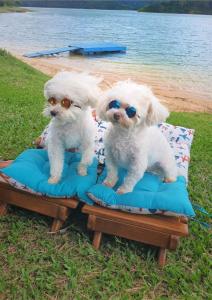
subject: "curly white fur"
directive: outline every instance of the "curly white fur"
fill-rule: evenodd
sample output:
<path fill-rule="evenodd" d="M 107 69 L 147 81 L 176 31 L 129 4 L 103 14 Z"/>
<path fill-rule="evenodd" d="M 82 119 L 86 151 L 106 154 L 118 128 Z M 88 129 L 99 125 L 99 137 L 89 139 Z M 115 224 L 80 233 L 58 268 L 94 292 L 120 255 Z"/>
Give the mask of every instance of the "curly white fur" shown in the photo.
<path fill-rule="evenodd" d="M 100 118 L 111 123 L 105 138 L 105 145 L 107 173 L 107 177 L 103 183 L 109 186 L 114 186 L 118 179 L 118 167 L 126 168 L 128 172 L 122 185 L 117 192 L 124 193 L 132 191 L 138 180 L 142 178 L 146 170 L 151 168 L 156 164 L 160 166 L 163 171 L 166 182 L 176 181 L 177 170 L 173 152 L 164 136 L 156 125 L 161 122 L 165 121 L 169 114 L 168 110 L 162 105 L 147 86 L 139 85 L 129 80 L 116 83 L 113 87 L 106 91 L 103 100 L 99 105 L 98 112 Z M 124 109 L 129 106 L 133 106 L 136 110 L 137 114 L 132 118 L 128 117 Z M 108 104 L 115 99 L 120 101 L 122 105 L 120 109 L 109 109 Z"/>
<path fill-rule="evenodd" d="M 65 149 L 74 148 L 79 148 L 82 154 L 82 157 L 78 167 L 78 173 L 84 177 L 87 173 L 87 168 L 92 162 L 94 155 L 94 142 L 96 131 L 94 120 L 92 114 L 91 107 L 95 106 L 100 96 L 100 88 L 98 86 L 102 79 L 83 73 L 65 72 L 60 72 L 45 84 L 44 89 L 44 95 L 47 100 L 52 97 L 58 101 L 56 105 L 51 105 L 48 101 L 43 112 L 45 116 L 53 116 L 49 128 L 49 133 L 47 143 L 49 160 L 50 162 L 50 177 L 48 182 L 54 184 L 60 181 L 63 168 L 64 160 L 64 153 Z M 74 103 L 67 109 L 60 105 L 60 101 L 65 98 L 70 100 Z"/>

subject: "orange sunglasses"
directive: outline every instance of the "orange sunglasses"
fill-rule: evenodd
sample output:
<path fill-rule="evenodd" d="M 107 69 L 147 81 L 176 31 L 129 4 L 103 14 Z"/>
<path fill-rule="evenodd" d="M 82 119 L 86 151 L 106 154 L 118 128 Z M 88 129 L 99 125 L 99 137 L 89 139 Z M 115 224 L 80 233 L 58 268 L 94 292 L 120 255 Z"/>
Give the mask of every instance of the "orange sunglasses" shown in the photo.
<path fill-rule="evenodd" d="M 60 101 L 60 105 L 64 108 L 67 109 L 72 105 L 81 109 L 82 108 L 78 105 L 73 104 L 73 101 L 68 99 L 69 98 L 65 98 Z M 54 106 L 55 105 L 59 102 L 58 100 L 53 97 L 52 97 L 48 99 L 48 103 Z"/>

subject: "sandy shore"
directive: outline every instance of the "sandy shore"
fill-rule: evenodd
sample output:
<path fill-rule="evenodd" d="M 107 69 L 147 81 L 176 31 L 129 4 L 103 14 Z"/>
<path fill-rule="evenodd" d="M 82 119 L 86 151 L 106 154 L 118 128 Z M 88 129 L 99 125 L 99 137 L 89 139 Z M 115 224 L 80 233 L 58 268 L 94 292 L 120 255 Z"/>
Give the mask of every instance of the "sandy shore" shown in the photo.
<path fill-rule="evenodd" d="M 37 58 L 27 58 L 15 53 L 15 56 L 30 65 L 46 74 L 51 76 L 58 72 L 62 70 L 75 71 L 88 71 L 95 75 L 100 76 L 104 78 L 103 83 L 103 87 L 106 87 L 117 81 L 130 78 L 134 80 L 139 83 L 148 84 L 161 101 L 163 103 L 172 111 L 197 112 L 205 112 L 212 113 L 212 101 L 201 99 L 201 96 L 195 93 L 187 92 L 184 90 L 178 90 L 170 86 L 165 86 L 158 81 L 153 81 L 151 77 L 142 73 L 131 69 L 123 71 L 115 62 L 111 62 L 111 66 L 105 65 L 101 62 L 90 60 L 86 58 L 77 58 L 71 59 L 59 57 Z"/>

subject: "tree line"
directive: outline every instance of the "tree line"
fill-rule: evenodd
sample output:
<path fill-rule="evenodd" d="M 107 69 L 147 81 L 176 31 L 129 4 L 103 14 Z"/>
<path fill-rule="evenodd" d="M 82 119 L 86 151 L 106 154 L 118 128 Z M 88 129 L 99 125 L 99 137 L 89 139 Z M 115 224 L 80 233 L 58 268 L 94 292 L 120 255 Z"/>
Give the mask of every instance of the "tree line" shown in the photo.
<path fill-rule="evenodd" d="M 195 0 L 197 1 L 191 0 L 174 0 L 170 1 L 154 2 L 146 6 L 142 7 L 139 11 L 143 12 L 147 12 L 168 13 L 175 13 L 194 14 L 207 14 L 211 15 L 212 13 L 212 1 L 210 0 Z"/>
<path fill-rule="evenodd" d="M 137 10 L 141 7 L 148 4 L 151 0 L 58 0 L 21 0 L 21 5 L 23 6 L 40 7 L 51 7 L 72 8 L 76 8 L 95 9 L 120 9 L 133 10 Z"/>
<path fill-rule="evenodd" d="M 0 0 L 0 6 L 16 6 L 20 5 L 20 1 L 18 0 Z"/>

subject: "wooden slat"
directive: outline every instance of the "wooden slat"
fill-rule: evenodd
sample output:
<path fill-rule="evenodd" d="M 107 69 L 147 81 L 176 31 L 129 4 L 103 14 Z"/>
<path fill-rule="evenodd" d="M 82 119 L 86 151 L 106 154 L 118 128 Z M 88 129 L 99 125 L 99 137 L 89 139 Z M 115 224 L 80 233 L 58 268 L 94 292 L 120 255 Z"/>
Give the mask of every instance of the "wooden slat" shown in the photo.
<path fill-rule="evenodd" d="M 52 203 L 50 203 L 42 198 L 33 195 L 28 193 L 19 193 L 19 192 L 8 189 L 9 190 L 0 187 L 0 202 L 5 203 L 13 205 L 30 210 L 36 212 L 52 217 L 57 218 L 61 220 L 66 220 L 66 219 L 68 215 L 67 210 L 68 212 L 68 208 L 63 206 Z"/>
<path fill-rule="evenodd" d="M 107 219 L 96 217 L 95 224 L 95 226 L 90 225 L 88 221 L 88 228 L 95 231 L 110 234 L 117 236 L 123 237 L 128 239 L 144 243 L 160 247 L 169 248 L 170 240 L 170 235 L 162 232 L 155 231 L 144 226 L 144 227 L 128 224 L 125 223 Z"/>
<path fill-rule="evenodd" d="M 10 160 L 6 161 L 0 161 L 0 168 L 2 168 L 6 167 L 12 163 L 13 161 L 14 160 Z"/>
<path fill-rule="evenodd" d="M 56 198 L 46 197 L 45 200 L 46 201 L 60 205 L 62 205 L 66 207 L 74 209 L 78 206 L 79 202 L 78 199 L 73 197 L 74 198 Z"/>
<path fill-rule="evenodd" d="M 12 191 L 16 194 L 19 195 L 25 195 L 29 200 L 31 199 L 37 201 L 43 201 L 51 203 L 54 203 L 59 205 L 63 205 L 67 207 L 75 209 L 78 206 L 79 202 L 76 198 L 66 198 L 68 199 L 60 198 L 54 198 L 46 196 L 46 197 L 33 194 L 30 193 L 22 190 L 17 189 L 7 183 L 0 182 L 0 189 L 3 190 L 8 191 Z M 2 192 L 1 194 L 1 199 L 2 197 Z"/>
<path fill-rule="evenodd" d="M 188 228 L 187 224 L 179 222 L 179 218 L 163 216 L 157 216 L 153 215 L 149 216 L 139 215 L 114 210 L 101 207 L 85 205 L 82 210 L 83 213 L 85 213 L 101 217 L 105 219 L 115 221 L 122 222 L 126 224 L 140 226 L 144 226 L 149 229 L 175 235 L 184 236 L 188 236 Z"/>

